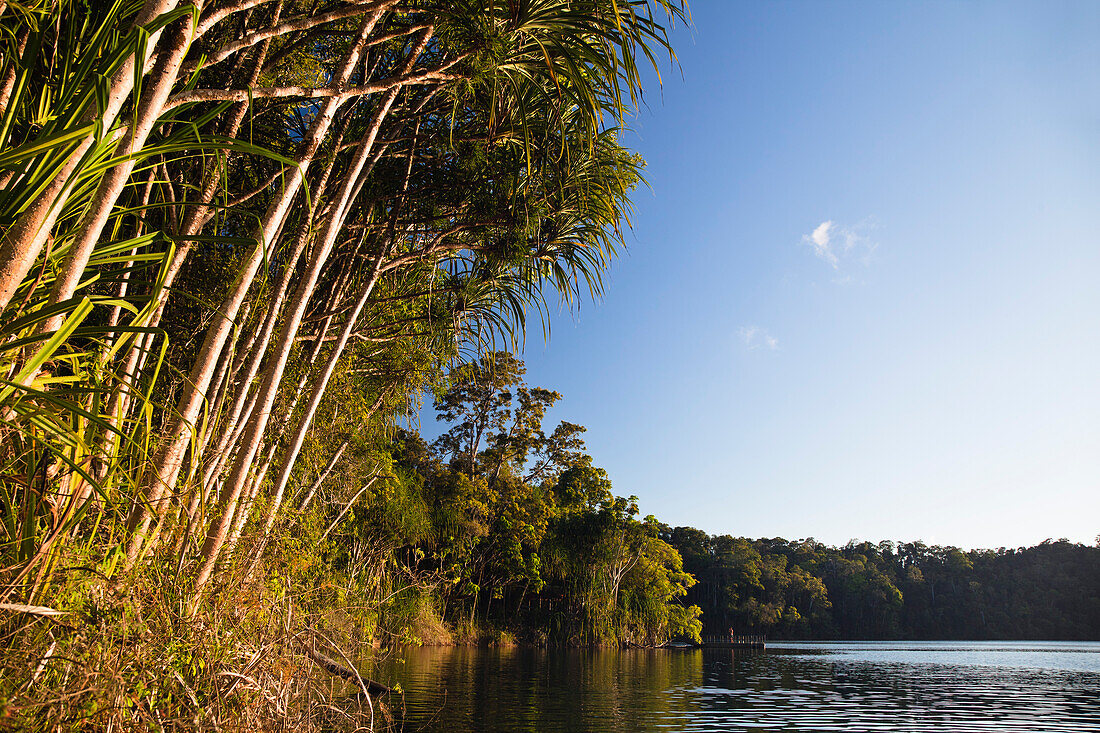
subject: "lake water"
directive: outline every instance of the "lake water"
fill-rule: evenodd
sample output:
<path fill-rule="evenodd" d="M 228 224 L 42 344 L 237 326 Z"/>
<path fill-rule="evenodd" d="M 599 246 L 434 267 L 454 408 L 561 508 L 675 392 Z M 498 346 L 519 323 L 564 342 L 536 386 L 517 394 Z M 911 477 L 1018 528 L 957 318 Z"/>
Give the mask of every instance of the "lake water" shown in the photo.
<path fill-rule="evenodd" d="M 568 650 L 429 648 L 406 650 L 404 660 L 390 660 L 373 673 L 380 680 L 400 683 L 405 697 L 394 696 L 391 704 L 407 731 L 490 732 L 688 731 L 769 733 L 779 731 L 942 732 L 1100 733 L 1100 643 L 1010 642 L 947 642 L 881 643 L 771 643 L 766 651 L 704 650 Z"/>

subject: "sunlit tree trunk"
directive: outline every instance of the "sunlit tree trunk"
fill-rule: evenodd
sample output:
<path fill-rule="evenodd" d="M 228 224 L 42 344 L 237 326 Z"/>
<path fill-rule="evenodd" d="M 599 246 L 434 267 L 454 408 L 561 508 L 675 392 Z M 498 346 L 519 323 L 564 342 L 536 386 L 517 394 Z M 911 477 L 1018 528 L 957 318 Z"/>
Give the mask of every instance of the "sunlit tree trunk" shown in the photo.
<path fill-rule="evenodd" d="M 257 243 L 239 272 L 230 293 L 225 299 L 206 335 L 192 368 L 191 375 L 177 404 L 176 416 L 166 434 L 164 443 L 155 460 L 145 489 L 148 505 L 156 505 L 166 493 L 174 489 L 193 427 L 200 411 L 218 358 L 267 251 L 273 246 L 275 236 L 282 227 L 291 204 L 299 192 L 305 175 L 329 129 L 342 102 L 337 96 L 325 100 L 312 123 L 309 134 L 300 144 L 295 167 L 288 171 L 281 191 L 268 208 L 257 231 Z M 333 82 L 334 88 L 343 88 L 358 65 L 367 39 L 384 12 L 380 10 L 367 17 L 361 25 L 356 38 L 346 55 Z M 141 533 L 136 533 L 127 555 L 131 562 L 141 548 Z M 134 525 L 145 525 L 148 509 L 143 506 L 141 520 Z M 210 576 L 206 569 L 200 588 Z"/>
<path fill-rule="evenodd" d="M 385 93 L 377 108 L 367 133 L 359 147 L 330 212 L 308 269 L 300 283 L 285 319 L 257 398 L 257 408 L 253 410 L 232 468 L 221 493 L 220 509 L 209 530 L 203 549 L 203 563 L 195 577 L 196 592 L 200 591 L 209 579 L 229 532 L 251 464 L 267 426 L 273 404 L 303 316 L 323 266 L 334 245 L 352 202 L 362 185 L 362 174 L 370 159 L 382 126 L 400 91 L 396 86 Z M 432 36 L 433 28 L 427 28 L 408 56 L 401 73 L 406 74 L 413 68 Z"/>
<path fill-rule="evenodd" d="M 15 291 L 26 276 L 45 244 L 67 199 L 77 182 L 77 176 L 84 157 L 97 142 L 93 131 L 81 139 L 54 175 L 50 184 L 34 199 L 0 240 L 0 312 L 7 308 Z M 145 61 L 130 53 L 111 78 L 106 95 L 103 109 L 89 109 L 83 122 L 98 120 L 103 130 L 111 130 L 131 92 L 138 63 Z M 144 25 L 177 6 L 179 0 L 148 0 L 133 22 L 134 27 Z M 155 47 L 162 31 L 158 31 L 150 35 L 149 44 Z"/>
<path fill-rule="evenodd" d="M 297 508 L 298 513 L 304 512 L 309 506 L 320 487 L 332 472 L 350 443 L 350 437 L 345 437 L 329 461 L 315 479 L 299 502 Z M 262 552 L 262 548 L 259 548 L 253 559 L 252 568 L 258 562 Z"/>
<path fill-rule="evenodd" d="M 313 381 L 310 392 L 310 399 L 304 409 L 304 414 L 297 419 L 295 431 L 283 454 L 280 464 L 280 470 L 272 489 L 272 496 L 263 521 L 263 529 L 250 566 L 250 573 L 260 558 L 269 538 L 296 460 L 332 376 L 358 320 L 378 280 L 379 267 L 384 257 L 384 252 L 377 257 L 375 267 L 361 288 L 354 308 L 347 316 L 339 337 L 332 347 L 325 365 Z"/>
<path fill-rule="evenodd" d="M 158 120 L 160 112 L 174 85 L 179 68 L 188 49 L 193 30 L 192 21 L 195 16 L 189 14 L 176 23 L 176 28 L 163 37 L 149 81 L 143 84 L 138 109 L 125 134 L 112 154 L 122 159 L 104 174 L 65 259 L 50 295 L 49 304 L 57 304 L 72 297 L 83 275 L 89 259 L 118 200 L 128 181 L 137 161 L 135 153 L 142 148 Z M 64 318 L 64 314 L 58 314 L 43 323 L 43 332 L 56 330 Z M 193 0 L 197 13 L 201 12 L 202 0 Z"/>
<path fill-rule="evenodd" d="M 272 296 L 267 316 L 262 322 L 262 326 L 254 335 L 254 340 L 257 344 L 250 343 L 242 355 L 245 370 L 243 376 L 239 376 L 236 369 L 230 377 L 241 386 L 231 404 L 230 410 L 223 423 L 220 439 L 214 451 L 215 460 L 211 462 L 212 468 L 203 474 L 203 485 L 208 486 L 224 465 L 229 450 L 239 438 L 244 425 L 240 423 L 242 416 L 247 420 L 256 396 L 251 387 L 278 321 L 290 284 L 297 272 L 296 267 L 309 241 L 314 218 L 327 187 L 334 166 L 331 161 L 312 190 L 310 211 L 301 222 L 281 278 Z M 346 130 L 346 124 L 341 124 L 335 138 L 334 150 L 339 148 Z M 316 348 L 309 362 L 316 358 Z"/>

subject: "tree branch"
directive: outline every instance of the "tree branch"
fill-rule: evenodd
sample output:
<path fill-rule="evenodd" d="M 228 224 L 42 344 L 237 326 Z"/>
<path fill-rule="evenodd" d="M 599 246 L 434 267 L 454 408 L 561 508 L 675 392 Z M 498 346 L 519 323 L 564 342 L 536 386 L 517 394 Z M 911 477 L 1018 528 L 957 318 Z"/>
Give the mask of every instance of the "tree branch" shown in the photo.
<path fill-rule="evenodd" d="M 308 98 L 334 98 L 347 99 L 390 90 L 402 86 L 456 80 L 459 76 L 445 73 L 446 69 L 454 65 L 457 60 L 427 72 L 407 74 L 374 83 L 341 89 L 331 87 L 323 88 L 295 86 L 279 87 L 264 87 L 249 89 L 198 89 L 177 94 L 168 99 L 162 110 L 162 114 L 182 105 L 199 102 L 224 101 L 247 102 L 256 99 L 303 97 Z"/>

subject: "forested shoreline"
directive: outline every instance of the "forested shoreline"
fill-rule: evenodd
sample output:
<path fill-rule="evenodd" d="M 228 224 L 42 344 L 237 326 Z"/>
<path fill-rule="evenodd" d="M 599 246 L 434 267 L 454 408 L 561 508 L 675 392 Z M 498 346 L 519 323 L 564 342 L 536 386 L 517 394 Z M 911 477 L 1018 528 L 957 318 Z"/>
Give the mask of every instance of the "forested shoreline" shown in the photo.
<path fill-rule="evenodd" d="M 1095 608 L 1066 589 L 1100 595 L 1079 573 L 1095 560 L 1095 548 L 1052 546 L 993 558 L 966 554 L 961 571 L 949 550 L 820 545 L 711 537 L 639 515 L 636 498 L 616 487 L 584 446 L 582 425 L 543 423 L 560 394 L 527 384 L 517 353 L 553 312 L 600 296 L 609 267 L 624 245 L 645 161 L 623 144 L 624 131 L 646 97 L 642 79 L 676 66 L 669 31 L 690 20 L 685 3 L 674 0 L 0 0 L 0 545 L 0 730 L 326 730 L 383 727 L 384 712 L 355 671 L 410 643 L 468 643 L 654 646 L 673 638 L 698 639 L 704 625 L 739 626 L 794 636 L 846 636 L 978 632 L 961 614 L 985 612 L 990 635 L 1016 628 L 989 610 L 1002 600 L 1044 633 L 1094 638 Z M 1060 601 L 1026 606 L 991 578 L 1050 566 L 1053 550 L 1065 551 L 1056 584 L 1021 576 Z M 444 432 L 430 442 L 412 428 L 424 402 L 433 402 Z"/>
<path fill-rule="evenodd" d="M 453 371 L 434 405 L 445 430 L 430 444 L 414 431 L 399 430 L 390 449 L 395 475 L 385 505 L 391 544 L 399 545 L 408 578 L 430 576 L 439 582 L 421 601 L 437 611 L 446 628 L 428 642 L 656 645 L 671 639 L 698 642 L 700 634 L 759 633 L 773 639 L 1100 640 L 1100 548 L 1057 540 L 1026 548 L 967 551 L 919 542 L 852 542 L 836 548 L 811 539 L 716 537 L 691 527 L 670 527 L 655 517 L 638 518 L 637 497 L 617 497 L 609 477 L 584 450 L 584 427 L 564 420 L 551 430 L 543 418 L 562 395 L 524 383 L 524 367 L 513 355 L 499 351 Z M 360 528 L 382 519 L 365 508 Z"/>
<path fill-rule="evenodd" d="M 704 627 L 712 634 L 734 629 L 768 634 L 769 638 L 820 640 L 1100 640 L 1100 543 L 1092 546 L 1051 539 L 1033 547 L 967 551 L 919 542 L 851 542 L 842 547 L 832 547 L 811 539 L 788 541 L 781 538 L 747 539 L 727 535 L 712 536 L 691 527 L 664 528 L 660 535 L 683 555 L 684 568 L 698 581 L 688 592 L 685 601 L 701 606 Z"/>
<path fill-rule="evenodd" d="M 773 639 L 836 640 L 1100 640 L 1100 547 L 1049 540 L 1035 547 L 969 551 L 919 542 L 856 542 L 835 548 L 814 540 L 712 536 L 692 527 L 671 527 L 652 516 L 638 519 L 637 497 L 616 497 L 609 477 L 584 450 L 583 427 L 566 421 L 544 431 L 544 415 L 562 395 L 523 383 L 523 364 L 502 351 L 454 371 L 436 402 L 437 417 L 449 428 L 429 444 L 414 431 L 399 431 L 393 444 L 394 494 L 386 498 L 402 507 L 388 526 L 413 518 L 402 540 L 406 574 L 427 573 L 443 580 L 424 600 L 439 611 L 445 630 L 428 642 L 657 645 L 672 638 L 697 643 L 701 634 L 757 633 Z M 364 524 L 379 520 L 365 513 Z"/>

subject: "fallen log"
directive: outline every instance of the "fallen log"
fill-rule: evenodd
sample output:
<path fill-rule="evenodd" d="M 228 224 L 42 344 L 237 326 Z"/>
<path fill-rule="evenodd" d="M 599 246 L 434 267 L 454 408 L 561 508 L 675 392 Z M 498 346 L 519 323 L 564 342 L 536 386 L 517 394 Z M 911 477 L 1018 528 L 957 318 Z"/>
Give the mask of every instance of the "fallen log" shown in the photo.
<path fill-rule="evenodd" d="M 375 681 L 363 677 L 356 671 L 345 666 L 307 645 L 303 644 L 306 654 L 322 668 L 331 673 L 361 685 L 364 693 L 372 695 L 383 695 L 393 692 L 392 688 Z"/>

